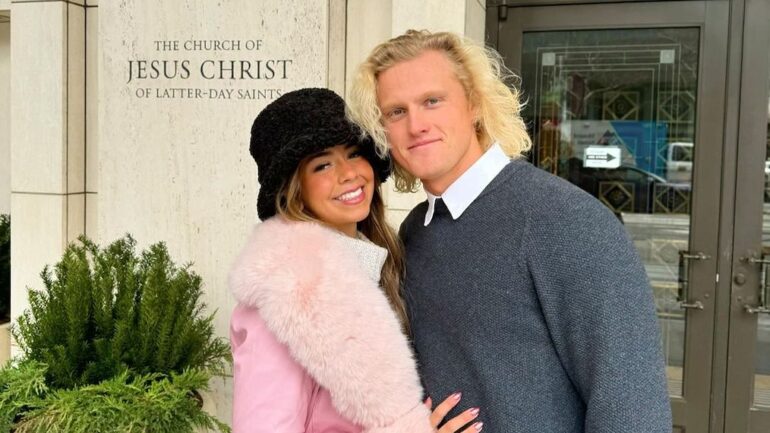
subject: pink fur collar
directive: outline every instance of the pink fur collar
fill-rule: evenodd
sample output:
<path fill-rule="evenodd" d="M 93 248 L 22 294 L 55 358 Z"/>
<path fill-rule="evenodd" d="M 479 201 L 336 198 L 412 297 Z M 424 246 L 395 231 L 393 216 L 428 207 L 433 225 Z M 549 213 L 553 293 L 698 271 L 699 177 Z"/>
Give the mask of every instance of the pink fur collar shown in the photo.
<path fill-rule="evenodd" d="M 230 287 L 238 302 L 258 308 L 261 316 L 278 340 L 287 345 L 292 355 L 330 394 L 337 410 L 370 433 L 422 433 L 433 432 L 428 420 L 429 410 L 421 403 L 422 393 L 414 359 L 396 317 L 382 291 L 360 266 L 359 259 L 339 235 L 317 224 L 290 222 L 275 217 L 257 225 L 235 263 L 229 277 Z"/>

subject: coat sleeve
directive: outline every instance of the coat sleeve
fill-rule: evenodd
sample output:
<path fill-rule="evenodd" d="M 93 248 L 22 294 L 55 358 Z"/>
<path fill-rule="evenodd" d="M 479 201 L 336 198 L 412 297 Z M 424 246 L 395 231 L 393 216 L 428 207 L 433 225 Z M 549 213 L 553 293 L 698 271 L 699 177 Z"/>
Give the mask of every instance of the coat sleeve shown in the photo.
<path fill-rule="evenodd" d="M 671 416 L 658 325 L 652 292 L 645 270 L 623 225 L 601 204 L 591 197 L 586 196 L 528 220 L 523 251 L 554 346 L 563 366 L 585 404 L 585 431 L 595 433 L 651 432 L 660 433 L 671 431 Z"/>
<path fill-rule="evenodd" d="M 230 326 L 230 336 L 234 367 L 232 432 L 237 433 L 305 433 L 309 405 L 315 384 L 292 358 L 284 345 L 277 341 L 270 331 L 266 328 L 256 309 L 242 306 L 237 306 L 233 313 Z"/>

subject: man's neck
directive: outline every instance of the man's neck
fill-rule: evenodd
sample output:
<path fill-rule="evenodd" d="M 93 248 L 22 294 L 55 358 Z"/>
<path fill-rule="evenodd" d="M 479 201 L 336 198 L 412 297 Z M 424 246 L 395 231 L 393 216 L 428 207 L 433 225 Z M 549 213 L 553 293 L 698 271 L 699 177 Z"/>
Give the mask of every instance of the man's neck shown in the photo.
<path fill-rule="evenodd" d="M 459 178 L 472 166 L 477 162 L 489 147 L 489 141 L 487 137 L 483 137 L 479 139 L 474 138 L 465 156 L 458 164 L 454 172 L 449 175 L 432 181 L 420 179 L 425 190 L 435 196 L 440 196 Z"/>

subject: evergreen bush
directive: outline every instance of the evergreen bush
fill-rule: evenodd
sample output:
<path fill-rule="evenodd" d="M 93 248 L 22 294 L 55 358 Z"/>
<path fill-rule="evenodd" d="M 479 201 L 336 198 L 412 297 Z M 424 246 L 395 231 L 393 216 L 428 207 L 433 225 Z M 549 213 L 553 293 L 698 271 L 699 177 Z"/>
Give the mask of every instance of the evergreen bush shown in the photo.
<path fill-rule="evenodd" d="M 182 373 L 169 376 L 158 374 L 136 375 L 132 376 L 125 372 L 115 377 L 97 384 L 71 389 L 52 390 L 45 385 L 46 365 L 31 361 L 0 369 L 0 432 L 29 433 L 192 433 L 200 429 L 230 431 L 227 426 L 201 410 L 196 399 L 191 397 L 192 393 L 207 389 L 210 374 L 201 370 L 187 370 Z"/>
<path fill-rule="evenodd" d="M 20 318 L 12 332 L 23 353 L 21 360 L 0 370 L 0 433 L 10 426 L 17 432 L 191 432 L 197 427 L 229 431 L 228 427 L 202 411 L 196 390 L 205 389 L 212 374 L 223 374 L 230 357 L 229 344 L 214 334 L 213 315 L 204 315 L 201 278 L 190 269 L 191 264 L 176 266 L 163 243 L 154 244 L 138 255 L 135 240 L 128 235 L 103 249 L 83 236 L 66 249 L 61 260 L 52 267 L 46 266 L 41 273 L 44 289 L 28 289 L 30 307 Z"/>
<path fill-rule="evenodd" d="M 43 403 L 43 398 L 48 389 L 44 379 L 45 366 L 32 360 L 18 364 L 8 363 L 4 368 L 0 369 L 0 432 L 10 432 L 14 423 L 21 413 L 40 407 Z"/>
<path fill-rule="evenodd" d="M 10 215 L 4 214 L 0 216 L 0 324 L 9 321 L 10 317 L 10 249 L 11 243 L 10 220 Z"/>
<path fill-rule="evenodd" d="M 23 314 L 13 332 L 26 358 L 48 365 L 47 383 L 54 388 L 66 388 L 97 383 L 126 371 L 139 374 L 160 373 L 168 375 L 192 368 L 221 372 L 230 354 L 228 342 L 214 336 L 213 315 L 203 317 L 201 278 L 190 270 L 190 264 L 178 268 L 172 260 L 165 245 L 160 243 L 151 246 L 139 256 L 135 252 L 136 243 L 129 235 L 102 249 L 83 236 L 78 244 L 71 244 L 65 251 L 61 261 L 52 268 L 47 266 L 40 274 L 45 287 L 43 291 L 28 290 L 30 309 Z"/>

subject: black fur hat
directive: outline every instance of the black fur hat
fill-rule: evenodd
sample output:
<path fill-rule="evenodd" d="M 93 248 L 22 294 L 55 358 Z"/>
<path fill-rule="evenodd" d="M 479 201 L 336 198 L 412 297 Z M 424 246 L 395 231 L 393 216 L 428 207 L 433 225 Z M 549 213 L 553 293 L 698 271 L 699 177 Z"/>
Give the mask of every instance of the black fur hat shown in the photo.
<path fill-rule="evenodd" d="M 286 93 L 265 107 L 254 120 L 251 131 L 250 152 L 257 164 L 260 187 L 257 205 L 259 219 L 264 220 L 276 214 L 275 199 L 283 183 L 291 177 L 303 158 L 340 144 L 359 143 L 364 157 L 370 162 L 378 179 L 383 183 L 392 170 L 390 160 L 383 160 L 377 156 L 372 139 L 363 136 L 360 128 L 348 121 L 345 115 L 345 104 L 341 97 L 328 89 L 314 88 L 307 88 Z"/>

